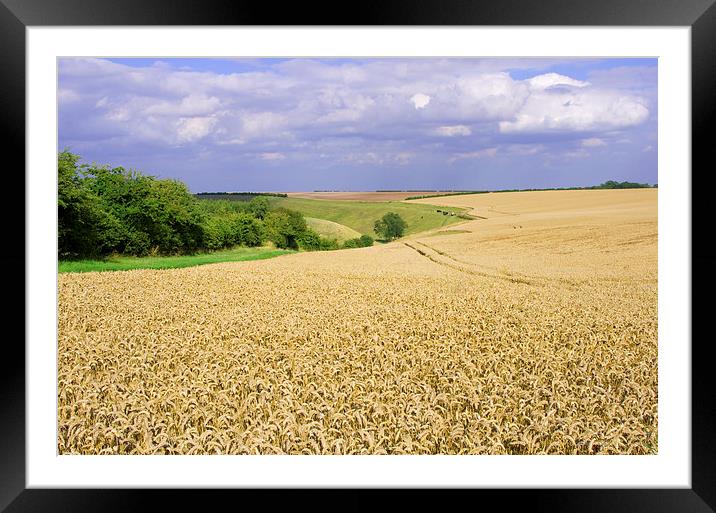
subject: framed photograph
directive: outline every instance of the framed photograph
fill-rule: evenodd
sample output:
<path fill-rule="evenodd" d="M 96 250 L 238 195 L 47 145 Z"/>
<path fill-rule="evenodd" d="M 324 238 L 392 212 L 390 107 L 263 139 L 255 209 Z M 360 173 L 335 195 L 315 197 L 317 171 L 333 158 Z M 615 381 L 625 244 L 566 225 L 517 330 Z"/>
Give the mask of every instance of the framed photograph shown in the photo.
<path fill-rule="evenodd" d="M 709 217 L 698 197 L 710 191 L 706 130 L 714 119 L 716 9 L 710 0 L 678 2 L 543 3 L 538 7 L 512 0 L 500 14 L 483 5 L 433 2 L 412 13 L 395 2 L 364 10 L 351 19 L 312 17 L 314 8 L 295 12 L 217 2 L 198 9 L 187 3 L 31 2 L 1 0 L 3 138 L 19 161 L 6 173 L 18 204 L 7 201 L 7 267 L 24 269 L 22 301 L 9 301 L 8 319 L 24 315 L 24 353 L 19 345 L 4 374 L 0 507 L 5 511 L 121 511 L 141 509 L 152 495 L 188 510 L 214 496 L 309 498 L 340 488 L 352 509 L 363 509 L 375 489 L 411 489 L 416 506 L 424 499 L 419 489 L 459 489 L 521 509 L 530 505 L 551 511 L 712 511 L 716 508 L 713 381 L 706 337 L 697 329 L 709 304 L 693 296 L 711 285 L 704 237 Z"/>

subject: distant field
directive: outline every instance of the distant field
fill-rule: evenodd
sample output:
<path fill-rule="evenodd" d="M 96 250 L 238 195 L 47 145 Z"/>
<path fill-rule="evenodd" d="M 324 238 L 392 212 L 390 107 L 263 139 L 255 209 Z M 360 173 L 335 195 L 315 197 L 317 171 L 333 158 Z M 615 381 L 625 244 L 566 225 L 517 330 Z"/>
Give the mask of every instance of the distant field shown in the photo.
<path fill-rule="evenodd" d="M 269 201 L 273 207 L 284 207 L 298 211 L 307 217 L 329 220 L 346 226 L 360 233 L 375 236 L 373 229 L 375 221 L 388 212 L 398 213 L 407 223 L 406 235 L 413 234 L 450 225 L 465 220 L 454 216 L 444 215 L 437 212 L 438 206 L 422 203 L 405 203 L 398 201 L 389 201 L 377 202 L 336 200 L 336 201 L 310 199 L 293 197 L 283 198 L 271 197 Z M 456 213 L 463 212 L 467 209 L 454 207 L 450 209 Z"/>
<path fill-rule="evenodd" d="M 202 254 L 160 257 L 129 257 L 125 256 L 99 260 L 60 261 L 58 267 L 58 273 L 77 272 L 116 271 L 142 269 L 161 269 L 180 268 L 222 262 L 233 262 L 266 259 L 294 252 L 287 250 L 282 250 L 264 247 L 254 248 L 238 247 L 233 249 Z"/>
<path fill-rule="evenodd" d="M 332 200 L 386 201 L 401 201 L 409 197 L 427 195 L 441 194 L 435 191 L 399 191 L 383 192 L 367 191 L 363 192 L 359 191 L 351 191 L 349 192 L 291 192 L 287 193 L 288 197 L 293 198 Z"/>
<path fill-rule="evenodd" d="M 272 196 L 285 197 L 285 193 L 263 192 L 224 192 L 226 193 L 218 192 L 211 193 L 199 193 L 194 195 L 199 199 L 214 200 L 248 201 L 260 196 Z"/>
<path fill-rule="evenodd" d="M 359 238 L 362 234 L 344 225 L 328 220 L 309 217 L 305 217 L 306 221 L 309 227 L 323 237 L 330 239 L 335 239 L 339 242 L 343 242 L 350 239 Z"/>

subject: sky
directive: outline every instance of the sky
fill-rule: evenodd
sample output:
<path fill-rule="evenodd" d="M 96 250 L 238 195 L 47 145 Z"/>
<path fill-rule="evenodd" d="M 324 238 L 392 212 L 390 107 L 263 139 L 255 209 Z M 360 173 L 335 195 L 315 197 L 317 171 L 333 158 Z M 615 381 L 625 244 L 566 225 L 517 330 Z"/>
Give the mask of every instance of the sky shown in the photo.
<path fill-rule="evenodd" d="M 489 58 L 130 58 L 61 58 L 58 62 L 58 147 L 80 155 L 83 161 L 135 169 L 147 175 L 183 180 L 192 192 L 354 190 L 469 190 L 589 186 L 612 180 L 657 184 L 657 59 Z"/>

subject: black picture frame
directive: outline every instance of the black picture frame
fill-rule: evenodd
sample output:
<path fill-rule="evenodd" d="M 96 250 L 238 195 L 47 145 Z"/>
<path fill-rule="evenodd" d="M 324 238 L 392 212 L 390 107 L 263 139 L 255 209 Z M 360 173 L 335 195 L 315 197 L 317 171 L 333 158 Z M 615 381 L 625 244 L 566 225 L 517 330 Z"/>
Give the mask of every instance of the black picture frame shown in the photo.
<path fill-rule="evenodd" d="M 498 502 L 501 508 L 535 511 L 674 512 L 713 512 L 716 508 L 716 392 L 710 349 L 713 337 L 706 326 L 714 280 L 711 266 L 716 260 L 707 248 L 711 225 L 706 205 L 714 183 L 712 142 L 708 130 L 716 120 L 716 0 L 507 0 L 488 2 L 449 0 L 363 2 L 348 10 L 340 2 L 327 5 L 292 2 L 278 8 L 274 4 L 231 0 L 0 0 L 0 49 L 2 76 L 0 83 L 0 142 L 4 150 L 6 197 L 2 203 L 3 233 L 8 244 L 0 256 L 10 288 L 4 314 L 16 327 L 25 316 L 25 276 L 33 271 L 25 266 L 25 222 L 20 222 L 18 212 L 25 211 L 25 123 L 25 28 L 31 26 L 142 25 L 380 25 L 691 26 L 692 116 L 692 254 L 692 339 L 666 342 L 691 345 L 692 371 L 692 487 L 688 489 L 550 489 L 452 490 L 440 498 L 443 508 L 454 507 L 467 498 L 469 504 Z M 218 509 L 221 499 L 240 507 L 255 499 L 278 498 L 275 490 L 233 490 L 25 489 L 25 352 L 20 336 L 4 338 L 0 392 L 0 509 L 7 512 L 98 511 L 133 511 L 154 508 L 159 500 L 163 510 Z M 300 507 L 305 504 L 312 509 L 340 504 L 339 510 L 366 510 L 382 503 L 374 489 L 341 491 L 327 490 L 283 490 L 280 500 Z M 401 510 L 424 504 L 426 490 L 411 490 L 400 495 Z M 24 322 L 20 330 L 24 341 Z"/>

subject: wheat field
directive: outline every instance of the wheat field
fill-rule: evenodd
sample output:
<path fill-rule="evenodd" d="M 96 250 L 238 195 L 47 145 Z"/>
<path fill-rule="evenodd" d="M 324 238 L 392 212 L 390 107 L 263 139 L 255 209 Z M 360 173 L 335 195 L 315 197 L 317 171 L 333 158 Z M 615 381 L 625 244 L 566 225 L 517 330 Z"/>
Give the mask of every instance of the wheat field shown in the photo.
<path fill-rule="evenodd" d="M 420 203 L 471 208 L 475 220 L 375 247 L 327 252 L 299 253 L 270 260 L 215 264 L 184 269 L 68 274 L 58 276 L 58 453 L 63 454 L 652 454 L 657 452 L 657 189 L 495 193 L 414 200 Z"/>

